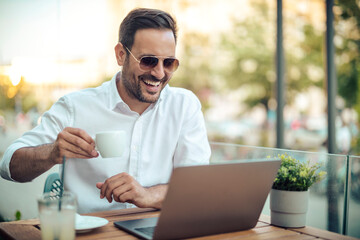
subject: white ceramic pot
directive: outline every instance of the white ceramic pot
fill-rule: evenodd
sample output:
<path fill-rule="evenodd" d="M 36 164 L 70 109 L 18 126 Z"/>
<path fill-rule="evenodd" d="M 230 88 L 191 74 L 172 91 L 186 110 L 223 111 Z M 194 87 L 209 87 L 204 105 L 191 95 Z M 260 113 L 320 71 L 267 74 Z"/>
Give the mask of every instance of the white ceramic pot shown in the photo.
<path fill-rule="evenodd" d="M 293 228 L 304 227 L 306 224 L 306 215 L 308 207 L 309 191 L 288 191 L 271 189 L 270 196 L 271 223 L 273 225 L 284 227 L 295 227 Z"/>

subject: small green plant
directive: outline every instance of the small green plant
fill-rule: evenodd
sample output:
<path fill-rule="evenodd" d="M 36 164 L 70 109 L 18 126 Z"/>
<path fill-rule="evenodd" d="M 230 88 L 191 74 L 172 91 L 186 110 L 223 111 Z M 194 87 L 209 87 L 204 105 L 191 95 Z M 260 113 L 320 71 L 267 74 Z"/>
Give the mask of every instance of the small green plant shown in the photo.
<path fill-rule="evenodd" d="M 21 220 L 21 213 L 18 209 L 15 214 L 15 217 L 16 221 Z"/>
<path fill-rule="evenodd" d="M 305 162 L 301 162 L 298 160 L 286 154 L 283 154 L 278 156 L 281 160 L 281 164 L 279 170 L 275 179 L 272 187 L 273 189 L 291 191 L 307 191 L 309 187 L 310 187 L 315 183 L 321 181 L 325 177 L 326 173 L 325 171 L 318 171 L 322 164 L 318 163 L 311 165 L 309 161 Z"/>

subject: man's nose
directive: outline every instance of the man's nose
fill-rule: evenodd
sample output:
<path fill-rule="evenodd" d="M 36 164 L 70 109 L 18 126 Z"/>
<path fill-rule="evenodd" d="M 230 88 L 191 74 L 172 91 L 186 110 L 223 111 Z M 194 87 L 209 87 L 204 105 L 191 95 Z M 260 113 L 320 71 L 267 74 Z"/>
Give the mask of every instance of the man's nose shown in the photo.
<path fill-rule="evenodd" d="M 158 79 L 160 79 L 164 78 L 165 74 L 163 65 L 163 61 L 159 60 L 158 64 L 151 70 L 151 75 L 152 75 Z"/>

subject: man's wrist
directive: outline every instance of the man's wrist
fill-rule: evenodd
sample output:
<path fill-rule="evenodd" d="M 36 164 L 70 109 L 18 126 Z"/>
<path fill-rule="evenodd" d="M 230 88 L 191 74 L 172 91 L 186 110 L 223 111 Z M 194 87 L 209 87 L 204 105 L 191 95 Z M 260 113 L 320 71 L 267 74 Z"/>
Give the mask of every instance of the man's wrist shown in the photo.
<path fill-rule="evenodd" d="M 155 208 L 157 209 L 161 209 L 162 207 L 163 199 L 164 201 L 167 192 L 168 186 L 167 184 L 160 184 L 162 185 L 157 185 L 152 187 L 146 188 L 145 189 L 148 193 L 149 199 L 150 197 L 150 202 L 149 207 Z"/>

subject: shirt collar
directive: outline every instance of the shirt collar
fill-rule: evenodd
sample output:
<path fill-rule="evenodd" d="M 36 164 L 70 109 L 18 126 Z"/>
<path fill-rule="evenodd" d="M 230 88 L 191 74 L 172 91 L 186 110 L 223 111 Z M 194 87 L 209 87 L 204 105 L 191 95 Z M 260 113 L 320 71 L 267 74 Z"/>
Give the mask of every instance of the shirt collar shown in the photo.
<path fill-rule="evenodd" d="M 167 83 L 166 85 L 162 91 L 161 90 L 160 96 L 158 100 L 155 104 L 156 105 L 160 103 L 165 98 L 168 93 L 168 90 L 169 86 Z"/>
<path fill-rule="evenodd" d="M 110 87 L 109 91 L 110 95 L 109 104 L 109 108 L 113 110 L 116 108 L 119 103 L 124 103 L 124 102 L 121 98 L 118 92 L 117 87 L 117 76 L 121 77 L 120 76 L 121 72 L 120 71 L 114 75 L 110 82 Z"/>

